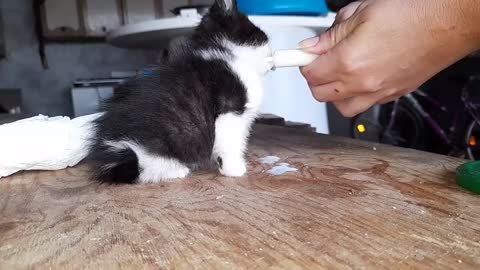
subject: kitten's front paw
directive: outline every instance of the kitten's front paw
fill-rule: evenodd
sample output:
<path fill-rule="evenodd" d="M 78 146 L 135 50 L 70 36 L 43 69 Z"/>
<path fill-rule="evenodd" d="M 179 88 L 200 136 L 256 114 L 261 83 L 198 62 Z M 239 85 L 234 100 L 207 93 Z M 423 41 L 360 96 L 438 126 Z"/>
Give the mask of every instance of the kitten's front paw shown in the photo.
<path fill-rule="evenodd" d="M 222 159 L 222 164 L 219 171 L 222 175 L 230 177 L 240 177 L 244 175 L 246 173 L 247 169 L 245 161 L 240 159 L 241 160 L 236 160 Z"/>

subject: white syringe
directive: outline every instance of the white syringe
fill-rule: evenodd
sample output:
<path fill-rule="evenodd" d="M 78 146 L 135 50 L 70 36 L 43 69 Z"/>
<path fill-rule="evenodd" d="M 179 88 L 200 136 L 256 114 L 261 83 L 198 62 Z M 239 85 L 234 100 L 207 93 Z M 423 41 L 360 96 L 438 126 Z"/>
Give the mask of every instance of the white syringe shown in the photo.
<path fill-rule="evenodd" d="M 305 52 L 300 49 L 291 49 L 287 50 L 279 50 L 275 51 L 271 57 L 264 58 L 269 65 L 271 70 L 275 70 L 276 68 L 287 67 L 300 67 L 305 66 L 311 64 L 314 60 L 318 58 L 318 55 L 313 54 Z"/>

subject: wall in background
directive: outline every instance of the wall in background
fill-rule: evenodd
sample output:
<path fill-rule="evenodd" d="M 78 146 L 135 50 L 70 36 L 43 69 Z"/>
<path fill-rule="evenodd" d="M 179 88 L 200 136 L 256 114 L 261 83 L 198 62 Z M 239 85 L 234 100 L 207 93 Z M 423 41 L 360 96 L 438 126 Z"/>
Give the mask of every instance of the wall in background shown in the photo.
<path fill-rule="evenodd" d="M 109 77 L 111 70 L 128 70 L 140 68 L 148 64 L 151 55 L 143 51 L 134 51 L 115 48 L 103 43 L 61 44 L 48 43 L 46 47 L 46 54 L 49 66 L 48 70 L 43 70 L 38 52 L 38 44 L 35 34 L 33 9 L 31 0 L 1 0 L 0 5 L 0 11 L 3 17 L 6 52 L 6 59 L 0 60 L 0 88 L 18 88 L 23 90 L 23 109 L 27 114 L 72 115 L 72 108 L 70 94 L 70 88 L 74 80 L 78 78 Z"/>

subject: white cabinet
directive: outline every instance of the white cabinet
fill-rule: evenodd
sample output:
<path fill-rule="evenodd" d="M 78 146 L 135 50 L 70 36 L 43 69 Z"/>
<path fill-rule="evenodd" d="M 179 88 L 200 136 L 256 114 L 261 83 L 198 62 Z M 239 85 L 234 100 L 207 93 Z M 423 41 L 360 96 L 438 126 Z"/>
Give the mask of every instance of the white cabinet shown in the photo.
<path fill-rule="evenodd" d="M 170 11 L 177 7 L 188 5 L 190 4 L 190 1 L 188 0 L 163 0 L 162 2 L 163 17 L 172 17 L 176 16 Z"/>
<path fill-rule="evenodd" d="M 50 31 L 54 31 L 59 29 L 64 28 L 74 31 L 79 31 L 80 27 L 78 3 L 76 0 L 48 0 L 44 3 L 46 11 L 46 28 Z"/>
<path fill-rule="evenodd" d="M 175 16 L 171 11 L 176 8 L 181 6 L 196 5 L 211 5 L 215 0 L 44 0 L 40 5 L 40 10 L 43 33 L 43 37 L 47 40 L 61 41 L 104 38 L 111 30 L 118 28 L 123 25 L 135 24 Z"/>
<path fill-rule="evenodd" d="M 117 0 L 85 0 L 84 5 L 84 18 L 86 27 L 87 35 L 90 36 L 105 36 L 107 32 L 111 30 L 119 27 L 123 23 L 121 18 L 122 14 L 120 7 L 120 2 Z"/>
<path fill-rule="evenodd" d="M 125 24 L 131 24 L 156 19 L 159 15 L 159 2 L 161 5 L 161 1 L 151 0 L 124 0 L 123 3 Z"/>
<path fill-rule="evenodd" d="M 44 4 L 41 6 L 42 22 L 42 28 L 44 37 L 48 39 L 63 39 L 74 38 L 82 36 L 85 31 L 81 22 L 81 2 L 77 0 L 45 0 Z"/>

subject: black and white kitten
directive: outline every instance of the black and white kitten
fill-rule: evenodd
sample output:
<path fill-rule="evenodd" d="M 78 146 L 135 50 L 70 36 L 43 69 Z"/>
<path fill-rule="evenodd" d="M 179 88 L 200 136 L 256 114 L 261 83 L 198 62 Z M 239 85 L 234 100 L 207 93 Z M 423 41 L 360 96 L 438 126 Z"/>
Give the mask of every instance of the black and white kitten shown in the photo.
<path fill-rule="evenodd" d="M 90 155 L 95 171 L 94 177 L 101 182 L 125 183 L 152 183 L 172 180 L 185 177 L 195 170 L 209 167 L 214 162 L 218 162 L 220 173 L 226 176 L 239 177 L 246 173 L 246 162 L 244 157 L 251 126 L 258 113 L 263 93 L 263 77 L 270 69 L 263 59 L 271 54 L 266 34 L 249 21 L 248 17 L 240 13 L 235 0 L 217 0 L 195 31 L 180 48 L 171 54 L 167 62 L 161 65 L 152 75 L 132 80 L 118 87 L 114 98 L 102 105 L 103 115 L 95 121 L 96 134 L 91 148 Z"/>

